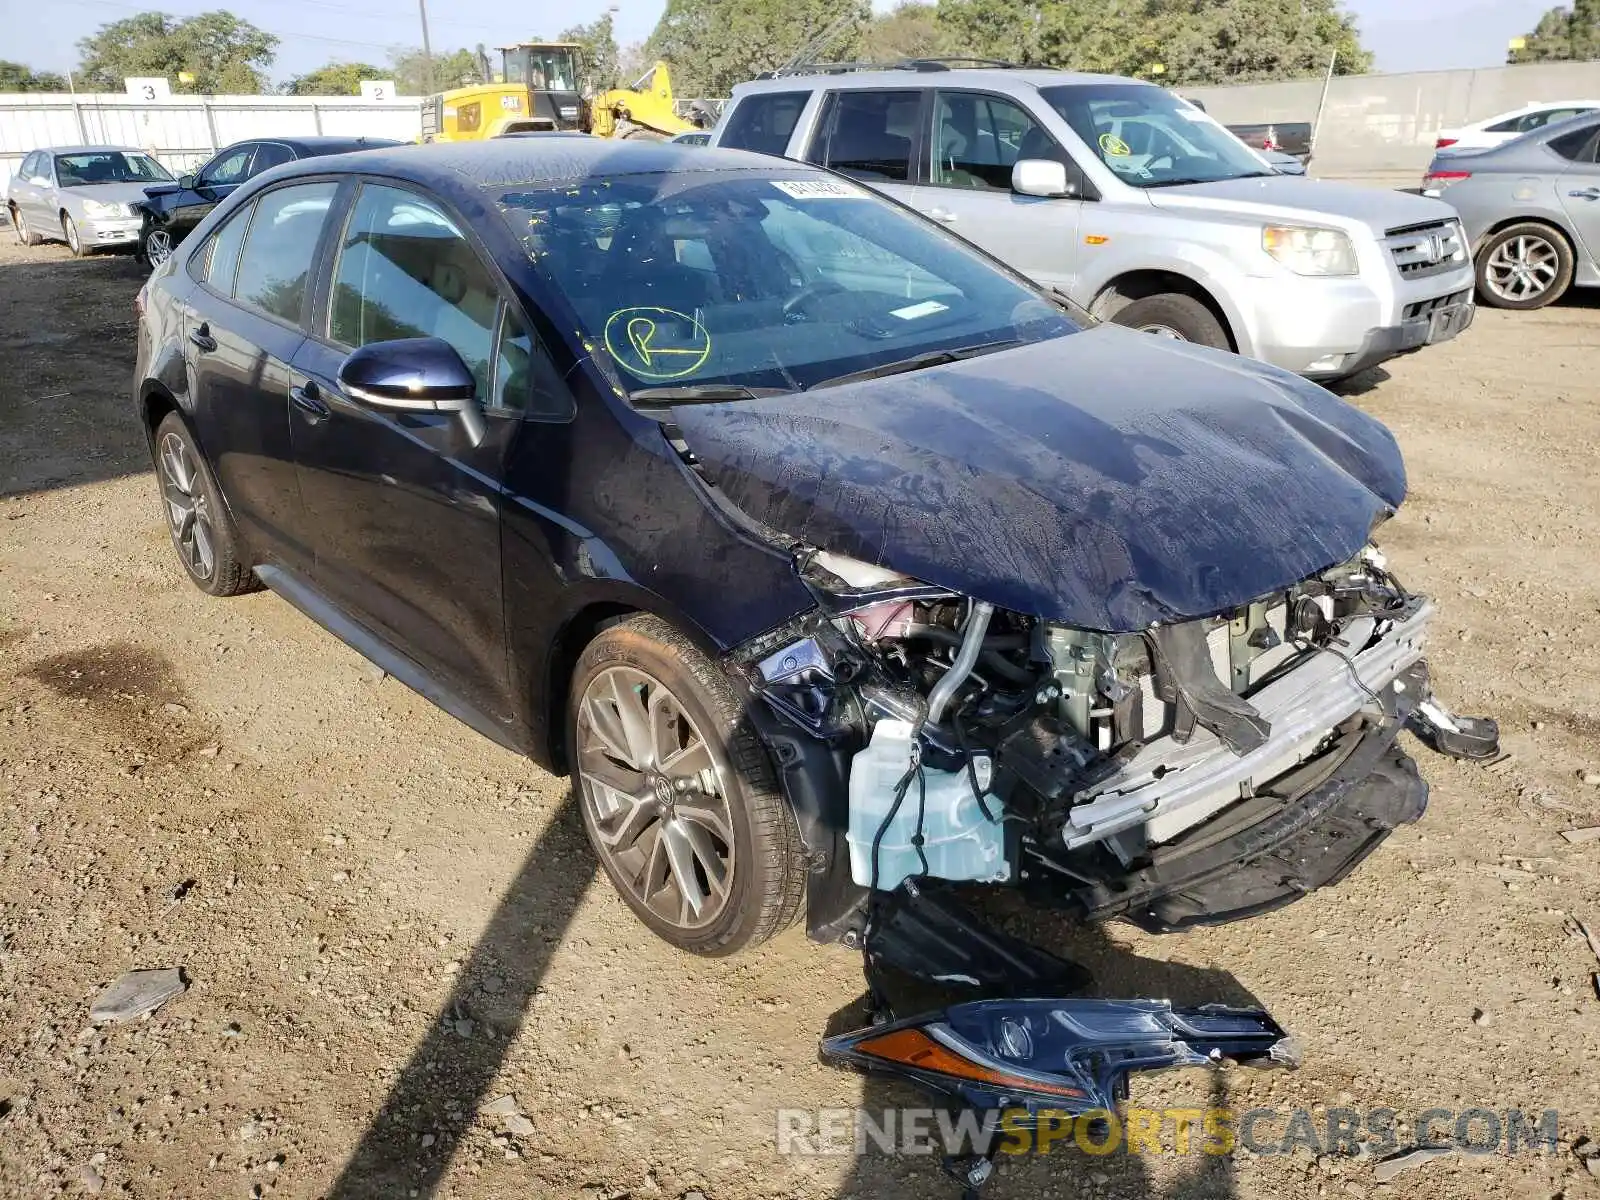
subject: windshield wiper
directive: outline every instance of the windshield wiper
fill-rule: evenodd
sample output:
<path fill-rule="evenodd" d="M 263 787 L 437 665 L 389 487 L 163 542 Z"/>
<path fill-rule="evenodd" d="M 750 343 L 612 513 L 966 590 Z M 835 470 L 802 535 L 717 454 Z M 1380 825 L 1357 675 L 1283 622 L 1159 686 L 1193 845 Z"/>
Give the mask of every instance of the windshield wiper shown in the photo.
<path fill-rule="evenodd" d="M 1141 185 L 1147 189 L 1163 188 L 1231 181 L 1236 179 L 1259 178 L 1273 177 L 1279 173 L 1271 171 L 1252 171 L 1230 176 L 1216 177 L 1205 179 L 1180 179 L 1155 181 Z"/>
<path fill-rule="evenodd" d="M 652 407 L 736 401 L 794 394 L 791 388 L 752 388 L 743 385 L 720 383 L 642 388 L 629 392 L 628 399 L 634 406 Z"/>
<path fill-rule="evenodd" d="M 1022 344 L 1021 339 L 1003 339 L 960 348 L 930 351 L 876 366 L 830 378 L 811 386 L 811 390 L 880 378 L 960 361 Z"/>

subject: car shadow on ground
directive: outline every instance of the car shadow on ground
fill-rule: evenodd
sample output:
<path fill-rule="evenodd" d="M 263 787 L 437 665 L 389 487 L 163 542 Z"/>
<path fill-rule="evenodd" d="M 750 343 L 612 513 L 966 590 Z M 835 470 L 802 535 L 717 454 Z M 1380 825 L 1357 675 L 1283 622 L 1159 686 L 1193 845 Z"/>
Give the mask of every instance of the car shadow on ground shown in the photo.
<path fill-rule="evenodd" d="M 0 378 L 5 380 L 6 400 L 0 407 L 0 498 L 105 481 L 150 470 L 149 451 L 137 421 L 131 393 L 137 332 L 134 300 L 148 273 L 128 254 L 100 253 L 73 260 L 62 247 L 9 247 L 0 262 Z"/>
<path fill-rule="evenodd" d="M 455 1152 L 483 1105 L 495 1098 L 488 1094 L 533 1006 L 535 994 L 596 871 L 574 797 L 570 793 L 531 850 L 454 979 L 453 989 L 424 1037 L 401 1068 L 327 1195 L 328 1200 L 390 1200 L 394 1197 L 430 1197 L 440 1188 Z"/>

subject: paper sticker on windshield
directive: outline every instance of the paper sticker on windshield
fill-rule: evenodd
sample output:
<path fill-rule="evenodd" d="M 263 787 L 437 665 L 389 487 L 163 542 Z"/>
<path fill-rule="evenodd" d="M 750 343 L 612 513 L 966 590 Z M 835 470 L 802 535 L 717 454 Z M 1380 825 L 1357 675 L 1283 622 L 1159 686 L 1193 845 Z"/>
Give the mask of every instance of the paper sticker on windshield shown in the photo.
<path fill-rule="evenodd" d="M 802 200 L 842 198 L 855 198 L 863 194 L 857 189 L 840 181 L 823 179 L 799 181 L 789 180 L 775 180 L 770 182 L 775 188 L 794 199 Z"/>
<path fill-rule="evenodd" d="M 1119 137 L 1110 133 L 1101 134 L 1098 140 L 1099 146 L 1106 155 L 1114 157 L 1123 157 L 1132 155 L 1131 147 Z"/>
<path fill-rule="evenodd" d="M 889 315 L 908 321 L 914 320 L 941 312 L 947 311 L 948 306 L 937 301 L 929 300 L 917 304 L 892 310 Z"/>
<path fill-rule="evenodd" d="M 609 317 L 604 328 L 604 342 L 611 355 L 634 376 L 650 380 L 672 380 L 691 375 L 702 367 L 711 353 L 711 337 L 703 325 L 693 316 L 667 308 L 643 306 L 618 310 Z"/>

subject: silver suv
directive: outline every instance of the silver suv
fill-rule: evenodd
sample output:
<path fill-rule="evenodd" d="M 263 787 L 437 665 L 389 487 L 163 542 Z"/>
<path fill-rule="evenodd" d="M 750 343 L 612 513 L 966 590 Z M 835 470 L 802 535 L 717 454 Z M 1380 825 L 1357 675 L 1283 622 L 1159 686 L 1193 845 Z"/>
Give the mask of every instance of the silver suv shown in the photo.
<path fill-rule="evenodd" d="M 1158 86 L 1113 76 L 1004 68 L 961 69 L 925 60 L 891 69 L 817 68 L 737 86 L 712 143 L 813 162 L 852 176 L 935 219 L 1019 270 L 1112 321 L 1166 336 L 1232 349 L 1315 379 L 1342 378 L 1396 355 L 1454 337 L 1472 321 L 1474 275 L 1469 249 L 1453 209 L 1439 201 L 1401 192 L 1282 176 L 1201 109 Z"/>

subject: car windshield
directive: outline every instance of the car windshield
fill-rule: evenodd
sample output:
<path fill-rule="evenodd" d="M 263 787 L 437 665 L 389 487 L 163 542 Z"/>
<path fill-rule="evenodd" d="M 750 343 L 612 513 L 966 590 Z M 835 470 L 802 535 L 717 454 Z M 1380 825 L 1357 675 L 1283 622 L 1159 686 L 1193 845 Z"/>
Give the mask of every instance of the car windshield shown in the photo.
<path fill-rule="evenodd" d="M 1042 88 L 1042 96 L 1117 176 L 1133 186 L 1149 188 L 1271 175 L 1259 157 L 1205 112 L 1154 84 L 1076 84 Z"/>
<path fill-rule="evenodd" d="M 106 151 L 55 155 L 57 178 L 61 187 L 89 186 L 117 183 L 151 183 L 171 181 L 173 177 L 160 163 L 145 153 Z"/>
<path fill-rule="evenodd" d="M 905 369 L 1010 345 L 1062 336 L 1078 328 L 1051 302 L 950 235 L 848 181 L 810 172 L 689 172 L 619 176 L 541 191 L 503 192 L 499 205 L 535 261 L 576 309 L 581 334 L 593 349 L 607 351 L 628 390 L 688 387 L 712 396 L 706 385 L 797 390 L 877 368 Z"/>

